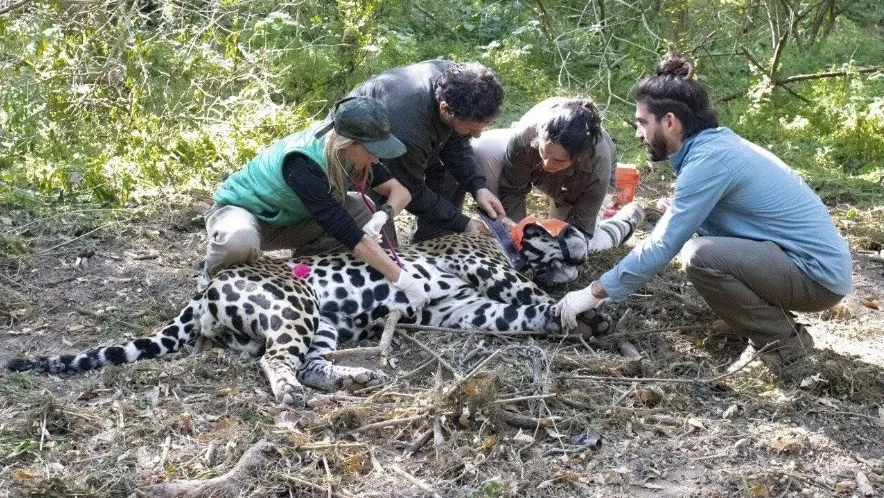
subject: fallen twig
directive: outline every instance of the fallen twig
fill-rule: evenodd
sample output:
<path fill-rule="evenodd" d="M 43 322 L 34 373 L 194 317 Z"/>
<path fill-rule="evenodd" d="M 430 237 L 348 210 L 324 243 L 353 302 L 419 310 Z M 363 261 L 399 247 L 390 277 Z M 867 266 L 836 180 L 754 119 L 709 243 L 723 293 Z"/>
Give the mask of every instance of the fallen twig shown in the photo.
<path fill-rule="evenodd" d="M 80 235 L 69 240 L 58 244 L 49 248 L 42 250 L 37 253 L 40 255 L 44 255 L 54 250 L 74 242 L 90 235 L 93 233 L 103 229 L 114 224 L 121 223 L 125 223 L 132 220 L 132 218 L 124 220 L 117 220 L 106 223 L 94 229 Z"/>
<path fill-rule="evenodd" d="M 442 426 L 441 417 L 438 415 L 433 418 L 433 424 L 432 428 L 433 432 L 434 447 L 436 454 L 437 459 L 441 458 L 441 449 L 444 442 L 444 436 L 442 430 Z"/>
<path fill-rule="evenodd" d="M 389 351 L 391 347 L 392 339 L 396 326 L 402 315 L 400 311 L 392 311 L 388 316 L 380 341 L 378 346 L 353 348 L 331 351 L 325 354 L 325 358 L 330 361 L 335 361 L 344 359 L 380 357 L 381 366 L 386 366 L 388 361 Z"/>
<path fill-rule="evenodd" d="M 402 338 L 403 337 L 410 341 L 435 358 L 437 362 L 451 372 L 456 378 L 460 378 L 458 371 L 434 351 L 420 341 L 411 336 L 407 334 L 402 334 Z"/>
<path fill-rule="evenodd" d="M 416 421 L 422 420 L 427 418 L 430 414 L 423 414 L 414 416 L 387 420 L 364 425 L 353 430 L 354 433 L 359 433 L 381 428 L 398 425 L 404 425 Z"/>
<path fill-rule="evenodd" d="M 537 395 L 525 396 L 513 398 L 493 400 L 492 404 L 501 405 L 516 403 L 524 401 L 555 398 L 559 396 L 557 393 L 550 393 L 552 394 Z"/>
<path fill-rule="evenodd" d="M 419 373 L 428 366 L 435 362 L 437 358 L 430 358 L 419 365 L 413 369 L 398 376 L 398 380 L 403 380 L 413 376 Z"/>
<path fill-rule="evenodd" d="M 807 409 L 805 413 L 816 413 L 827 414 L 840 415 L 851 416 L 873 421 L 880 423 L 882 421 L 881 417 L 876 416 L 872 416 L 860 413 L 853 412 L 847 411 L 825 410 L 815 409 Z"/>
<path fill-rule="evenodd" d="M 709 378 L 688 379 L 676 378 L 654 378 L 630 377 L 581 376 L 583 375 L 564 376 L 559 378 L 573 380 L 588 380 L 604 382 L 623 383 L 646 383 L 650 382 L 659 383 L 674 383 L 685 384 L 704 385 L 717 382 L 742 370 L 751 363 L 761 354 L 774 347 L 779 343 L 777 341 L 769 343 L 759 350 L 747 361 L 738 368 L 715 377 Z"/>
<path fill-rule="evenodd" d="M 394 333 L 397 325 L 402 316 L 401 311 L 392 311 L 389 315 L 386 323 L 379 343 L 380 355 L 380 362 L 381 366 L 387 366 L 388 362 L 388 358 Z"/>
<path fill-rule="evenodd" d="M 414 324 L 403 324 L 398 327 L 405 330 L 421 331 L 441 332 L 474 335 L 487 335 L 505 337 L 534 336 L 546 336 L 551 335 L 547 332 L 539 331 L 525 331 L 517 330 L 505 332 L 476 329 L 461 329 L 442 327 L 437 327 Z"/>
<path fill-rule="evenodd" d="M 686 419 L 678 417 L 674 417 L 669 415 L 659 414 L 652 414 L 647 416 L 643 419 L 647 422 L 677 427 L 685 425 Z"/>
<path fill-rule="evenodd" d="M 293 446 L 297 451 L 306 451 L 330 449 L 357 448 L 362 448 L 367 446 L 365 443 L 336 441 L 332 443 L 313 443 Z"/>
<path fill-rule="evenodd" d="M 871 484 L 868 478 L 862 470 L 859 470 L 855 472 L 857 487 L 857 491 L 861 493 L 864 496 L 874 496 L 875 492 L 874 488 Z"/>
<path fill-rule="evenodd" d="M 277 474 L 275 477 L 280 479 L 289 484 L 300 486 L 305 488 L 325 494 L 333 498 L 355 498 L 355 496 L 347 492 L 336 492 L 327 488 L 288 474 Z"/>
<path fill-rule="evenodd" d="M 535 430 L 540 427 L 552 427 L 555 419 L 547 417 L 541 418 L 536 418 L 523 415 L 504 409 L 499 409 L 495 412 L 498 418 L 511 426 L 531 430 Z"/>
<path fill-rule="evenodd" d="M 579 339 L 584 338 L 584 334 L 553 334 L 541 331 L 527 331 L 517 330 L 505 332 L 475 329 L 461 329 L 441 327 L 436 327 L 414 324 L 401 324 L 397 327 L 404 330 L 438 332 L 471 335 L 486 335 L 504 338 L 533 336 L 551 339 Z M 708 325 L 677 325 L 673 326 L 628 331 L 599 336 L 592 336 L 591 340 L 603 341 L 646 334 L 679 330 L 695 330 L 708 329 Z"/>
<path fill-rule="evenodd" d="M 136 491 L 136 495 L 144 497 L 157 498 L 196 498 L 210 496 L 214 498 L 234 498 L 242 495 L 245 488 L 250 482 L 256 482 L 264 469 L 280 456 L 279 451 L 270 443 L 265 440 L 260 440 L 247 450 L 232 469 L 223 475 L 205 480 L 196 480 L 176 481 L 152 485 L 145 491 Z"/>
<path fill-rule="evenodd" d="M 612 406 L 617 406 L 624 400 L 628 397 L 635 393 L 637 385 L 637 383 L 634 383 L 612 403 Z"/>
<path fill-rule="evenodd" d="M 323 455 L 321 460 L 326 474 L 326 487 L 327 495 L 330 496 L 333 494 L 332 485 L 333 476 L 327 461 L 326 457 Z"/>
<path fill-rule="evenodd" d="M 632 337 L 656 333 L 672 331 L 676 331 L 699 330 L 708 329 L 709 325 L 678 325 L 674 326 L 633 330 L 613 333 L 605 335 L 594 336 L 590 337 L 590 341 L 599 343 L 602 342 L 612 341 L 627 337 Z"/>
<path fill-rule="evenodd" d="M 436 498 L 440 498 L 433 488 L 416 477 L 406 471 L 394 463 L 393 463 L 388 466 L 399 475 L 400 475 L 426 493 L 429 493 Z"/>
<path fill-rule="evenodd" d="M 406 448 L 404 452 L 404 456 L 409 457 L 414 456 L 434 435 L 434 427 L 426 430 L 421 434 Z"/>
<path fill-rule="evenodd" d="M 468 374 L 461 378 L 452 386 L 447 389 L 443 394 L 443 398 L 449 398 L 454 395 L 472 378 L 485 366 L 500 355 L 500 350 L 497 350 L 479 364 Z"/>
<path fill-rule="evenodd" d="M 27 4 L 33 0 L 21 0 L 11 4 L 4 7 L 0 10 L 0 15 L 6 14 L 6 13 L 16 9 Z"/>
<path fill-rule="evenodd" d="M 315 408 L 337 403 L 352 402 L 364 402 L 366 398 L 355 396 L 336 394 L 316 394 L 306 402 L 306 406 L 310 408 Z"/>

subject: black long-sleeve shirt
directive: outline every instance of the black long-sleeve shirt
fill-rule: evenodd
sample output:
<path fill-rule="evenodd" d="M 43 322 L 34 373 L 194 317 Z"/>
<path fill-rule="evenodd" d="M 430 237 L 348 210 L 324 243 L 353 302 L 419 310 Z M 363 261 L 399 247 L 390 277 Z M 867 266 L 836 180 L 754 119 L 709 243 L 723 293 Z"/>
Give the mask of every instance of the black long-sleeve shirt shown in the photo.
<path fill-rule="evenodd" d="M 485 179 L 474 157 L 468 136 L 458 135 L 441 120 L 435 95 L 435 81 L 440 74 L 456 63 L 440 60 L 431 60 L 389 70 L 370 79 L 353 91 L 349 96 L 365 96 L 374 98 L 384 103 L 389 115 L 392 133 L 407 146 L 407 153 L 397 158 L 383 160 L 391 173 L 411 191 L 412 201 L 406 208 L 417 217 L 440 228 L 460 232 L 465 231 L 469 218 L 447 199 L 425 186 L 425 174 L 429 166 L 441 162 L 464 189 L 474 194 L 478 190 L 485 187 Z"/>
<path fill-rule="evenodd" d="M 364 234 L 363 230 L 346 211 L 341 201 L 333 195 L 328 176 L 317 163 L 300 153 L 290 153 L 285 157 L 283 165 L 283 175 L 287 184 L 298 196 L 311 216 L 326 232 L 351 250 L 358 244 Z M 372 183 L 367 189 L 384 183 L 393 177 L 384 165 L 379 164 L 372 167 Z"/>

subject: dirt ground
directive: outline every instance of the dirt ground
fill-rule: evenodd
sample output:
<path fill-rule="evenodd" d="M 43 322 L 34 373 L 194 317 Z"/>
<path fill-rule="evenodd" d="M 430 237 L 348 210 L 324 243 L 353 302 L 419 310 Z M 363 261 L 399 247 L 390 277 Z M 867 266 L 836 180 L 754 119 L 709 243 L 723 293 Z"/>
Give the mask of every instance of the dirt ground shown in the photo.
<path fill-rule="evenodd" d="M 884 310 L 884 272 L 878 235 L 884 213 L 880 208 L 843 218 L 854 253 L 854 293 L 835 309 L 799 317 L 810 326 L 818 349 L 776 381 L 760 364 L 718 380 L 744 346 L 706 339 L 714 318 L 674 264 L 628 301 L 610 310 L 622 320 L 612 337 L 591 340 L 567 337 L 509 337 L 429 331 L 398 331 L 387 384 L 367 392 L 318 397 L 308 409 L 295 410 L 277 405 L 255 361 L 214 349 L 69 376 L 0 372 L 0 497 L 47 496 L 128 497 L 163 482 L 207 479 L 228 473 L 247 449 L 262 439 L 278 450 L 243 482 L 243 496 L 468 496 L 711 497 L 884 496 Z M 200 214 L 207 201 L 173 198 L 158 206 L 121 210 L 70 208 L 0 212 L 0 363 L 24 355 L 70 352 L 148 333 L 176 314 L 194 287 L 190 268 L 199 258 L 205 243 Z M 611 266 L 629 248 L 622 248 L 592 259 L 575 288 Z M 622 340 L 633 344 L 642 357 L 630 359 L 619 354 Z M 496 356 L 470 375 L 464 373 L 497 351 Z M 639 238 L 650 230 L 647 222 L 640 227 Z"/>

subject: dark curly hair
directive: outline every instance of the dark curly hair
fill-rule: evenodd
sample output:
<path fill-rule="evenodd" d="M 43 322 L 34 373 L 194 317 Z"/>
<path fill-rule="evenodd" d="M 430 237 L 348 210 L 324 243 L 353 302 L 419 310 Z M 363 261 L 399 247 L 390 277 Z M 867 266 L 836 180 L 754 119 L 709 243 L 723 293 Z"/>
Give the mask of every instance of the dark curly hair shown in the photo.
<path fill-rule="evenodd" d="M 703 130 L 719 126 L 717 115 L 711 106 L 707 92 L 695 79 L 695 65 L 681 54 L 670 53 L 657 65 L 656 74 L 647 78 L 639 83 L 634 95 L 634 101 L 644 103 L 658 121 L 670 111 L 681 121 L 684 129 L 684 139 L 690 138 Z"/>
<path fill-rule="evenodd" d="M 438 103 L 445 102 L 454 118 L 461 120 L 488 121 L 496 117 L 500 109 L 504 95 L 504 90 L 494 73 L 485 66 L 475 63 L 459 63 L 450 67 L 437 77 L 435 84 L 435 98 Z"/>
<path fill-rule="evenodd" d="M 573 98 L 554 105 L 550 119 L 538 125 L 538 131 L 539 137 L 562 146 L 573 158 L 595 147 L 601 137 L 601 120 L 598 109 L 591 100 L 583 98 Z"/>

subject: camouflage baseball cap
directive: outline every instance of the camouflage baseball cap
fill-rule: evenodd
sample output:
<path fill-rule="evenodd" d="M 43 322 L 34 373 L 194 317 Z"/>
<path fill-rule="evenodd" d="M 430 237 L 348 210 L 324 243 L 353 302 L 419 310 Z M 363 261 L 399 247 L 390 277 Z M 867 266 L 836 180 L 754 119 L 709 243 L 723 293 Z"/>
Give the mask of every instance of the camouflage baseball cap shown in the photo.
<path fill-rule="evenodd" d="M 341 136 L 357 140 L 373 155 L 382 159 L 399 157 L 406 152 L 406 146 L 391 133 L 387 112 L 383 104 L 378 100 L 367 97 L 350 97 L 341 100 L 336 103 L 331 114 L 331 120 L 316 132 L 315 137 L 320 138 L 333 128 Z"/>

